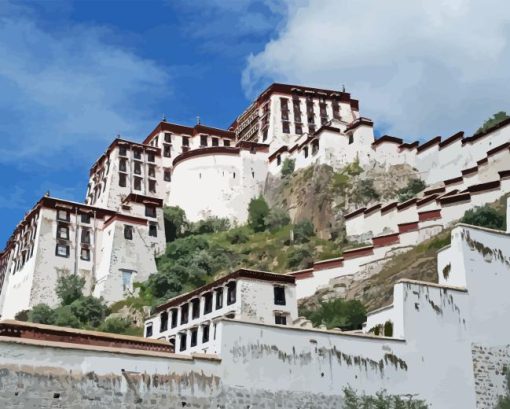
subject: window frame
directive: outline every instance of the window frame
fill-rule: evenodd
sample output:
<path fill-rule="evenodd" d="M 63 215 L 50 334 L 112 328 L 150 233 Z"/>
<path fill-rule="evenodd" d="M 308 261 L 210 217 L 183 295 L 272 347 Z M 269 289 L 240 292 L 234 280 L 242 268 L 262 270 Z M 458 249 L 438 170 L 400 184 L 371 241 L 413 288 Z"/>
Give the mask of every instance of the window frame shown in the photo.
<path fill-rule="evenodd" d="M 273 288 L 273 299 L 274 305 L 285 306 L 286 304 L 286 294 L 285 290 L 286 290 L 285 286 L 278 285 L 274 285 Z"/>
<path fill-rule="evenodd" d="M 55 255 L 59 257 L 69 258 L 70 252 L 70 246 L 67 244 L 61 243 L 57 243 L 55 249 Z M 59 252 L 59 248 L 64 248 L 65 250 L 65 254 L 60 254 Z"/>
<path fill-rule="evenodd" d="M 126 225 L 125 223 L 124 228 L 124 239 L 129 240 L 133 240 L 133 231 L 134 229 L 132 225 Z"/>

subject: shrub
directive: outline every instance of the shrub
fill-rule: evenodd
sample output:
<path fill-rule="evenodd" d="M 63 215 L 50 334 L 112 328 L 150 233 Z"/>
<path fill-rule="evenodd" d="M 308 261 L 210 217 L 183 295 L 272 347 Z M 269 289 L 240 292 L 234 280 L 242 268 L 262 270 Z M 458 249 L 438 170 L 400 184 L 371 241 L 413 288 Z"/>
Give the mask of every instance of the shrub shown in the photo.
<path fill-rule="evenodd" d="M 29 316 L 30 310 L 21 310 L 23 311 L 19 311 L 15 316 L 15 320 L 22 321 L 27 321 L 29 320 Z"/>
<path fill-rule="evenodd" d="M 385 390 L 380 391 L 373 395 L 359 394 L 349 386 L 343 389 L 344 395 L 344 409 L 361 409 L 359 408 L 367 409 L 428 409 L 429 407 L 425 401 L 421 400 L 417 400 L 412 397 L 401 398 L 400 396 L 387 394 Z"/>
<path fill-rule="evenodd" d="M 321 302 L 320 307 L 314 310 L 306 310 L 300 313 L 309 319 L 315 326 L 324 325 L 329 329 L 334 328 L 340 328 L 343 330 L 350 330 L 361 329 L 362 325 L 366 320 L 366 309 L 360 301 L 356 300 L 335 299 L 330 301 Z"/>
<path fill-rule="evenodd" d="M 298 223 L 293 226 L 294 238 L 294 243 L 307 243 L 314 234 L 314 226 L 309 220 L 305 219 Z"/>
<path fill-rule="evenodd" d="M 361 197 L 363 202 L 367 202 L 373 200 L 378 200 L 380 197 L 379 193 L 375 190 L 374 183 L 375 182 L 371 179 L 363 179 L 360 181 L 359 190 L 359 194 Z"/>
<path fill-rule="evenodd" d="M 506 217 L 504 213 L 498 211 L 487 205 L 484 206 L 473 209 L 466 211 L 461 221 L 462 222 L 467 224 L 500 230 L 506 230 Z"/>
<path fill-rule="evenodd" d="M 281 170 L 281 173 L 282 177 L 287 177 L 289 176 L 294 172 L 295 168 L 295 159 L 286 158 L 283 162 Z"/>
<path fill-rule="evenodd" d="M 476 131 L 476 134 L 480 133 L 498 124 L 509 117 L 506 112 L 502 111 L 499 111 L 491 117 L 485 121 L 483 125 Z"/>
<path fill-rule="evenodd" d="M 269 213 L 269 208 L 265 199 L 261 196 L 257 197 L 259 198 L 254 198 L 250 201 L 248 209 L 248 223 L 255 232 L 259 232 L 264 231 L 266 227 L 265 222 L 266 217 Z"/>
<path fill-rule="evenodd" d="M 296 247 L 291 250 L 287 260 L 287 264 L 288 268 L 295 270 L 307 268 L 311 267 L 313 264 L 313 255 L 311 251 L 306 247 Z"/>
<path fill-rule="evenodd" d="M 176 207 L 164 207 L 164 219 L 165 233 L 167 242 L 171 242 L 180 237 L 184 236 L 188 230 L 189 226 L 184 210 L 179 207 L 175 206 Z"/>
<path fill-rule="evenodd" d="M 45 304 L 38 304 L 32 308 L 28 314 L 28 318 L 30 322 L 45 324 L 52 325 L 54 324 L 54 318 L 55 320 L 54 312 L 52 308 Z"/>
<path fill-rule="evenodd" d="M 284 209 L 277 207 L 271 209 L 265 219 L 265 224 L 268 229 L 273 231 L 278 229 L 289 224 L 290 222 L 290 218 L 288 212 Z"/>
<path fill-rule="evenodd" d="M 119 317 L 112 317 L 106 319 L 98 328 L 98 330 L 104 332 L 121 334 L 125 334 L 128 330 L 132 326 L 130 321 L 128 319 Z"/>
<path fill-rule="evenodd" d="M 249 236 L 245 229 L 240 228 L 238 229 L 233 230 L 227 234 L 227 239 L 230 243 L 231 244 L 240 244 L 245 243 L 249 241 Z"/>
<path fill-rule="evenodd" d="M 54 310 L 54 320 L 53 324 L 59 326 L 63 326 L 67 327 L 78 328 L 82 327 L 82 323 L 80 321 L 73 312 L 70 305 L 69 305 L 59 307 Z"/>
<path fill-rule="evenodd" d="M 388 337 L 392 337 L 393 335 L 393 325 L 392 321 L 389 321 L 389 320 L 384 323 L 384 336 Z"/>
<path fill-rule="evenodd" d="M 230 221 L 226 218 L 221 218 L 213 216 L 195 223 L 191 224 L 190 233 L 193 234 L 199 234 L 214 233 L 228 230 L 230 227 Z"/>
<path fill-rule="evenodd" d="M 408 184 L 397 192 L 400 202 L 403 202 L 412 198 L 422 191 L 427 186 L 423 180 L 416 178 L 408 180 Z"/>
<path fill-rule="evenodd" d="M 85 279 L 75 274 L 70 275 L 61 277 L 57 280 L 56 293 L 61 302 L 61 305 L 69 305 L 73 302 L 78 299 L 82 296 L 82 291 L 85 284 Z"/>
<path fill-rule="evenodd" d="M 92 296 L 85 296 L 87 297 L 82 297 L 76 300 L 71 304 L 69 306 L 72 313 L 83 326 L 97 327 L 103 322 L 108 313 L 108 309 L 103 300 Z"/>

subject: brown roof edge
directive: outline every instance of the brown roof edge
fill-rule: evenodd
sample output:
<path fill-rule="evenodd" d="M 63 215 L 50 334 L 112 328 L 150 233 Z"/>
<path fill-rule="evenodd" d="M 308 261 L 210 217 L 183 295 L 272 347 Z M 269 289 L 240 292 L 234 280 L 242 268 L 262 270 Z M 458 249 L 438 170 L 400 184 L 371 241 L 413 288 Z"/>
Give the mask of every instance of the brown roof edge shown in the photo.
<path fill-rule="evenodd" d="M 439 195 L 437 192 L 436 194 L 434 194 L 428 195 L 421 199 L 417 201 L 417 206 L 420 206 L 436 199 Z"/>
<path fill-rule="evenodd" d="M 132 202 L 146 204 L 152 204 L 156 206 L 157 207 L 163 207 L 163 200 L 159 198 L 152 197 L 138 194 L 132 192 L 122 201 L 125 202 Z"/>
<path fill-rule="evenodd" d="M 392 202 L 386 205 L 381 208 L 381 214 L 383 214 L 397 207 L 399 203 L 396 201 L 394 202 Z"/>
<path fill-rule="evenodd" d="M 461 172 L 463 176 L 468 175 L 474 173 L 476 173 L 478 170 L 478 166 L 473 166 L 475 167 L 468 168 L 461 171 Z"/>
<path fill-rule="evenodd" d="M 365 210 L 364 213 L 366 215 L 371 213 L 381 208 L 383 204 L 379 203 Z"/>
<path fill-rule="evenodd" d="M 473 193 L 482 191 L 495 189 L 500 187 L 500 180 L 495 181 L 469 186 L 466 190 L 470 193 Z"/>
<path fill-rule="evenodd" d="M 372 143 L 372 146 L 376 146 L 384 142 L 389 143 L 393 143 L 401 145 L 403 144 L 403 139 L 388 135 L 383 135 L 383 136 L 379 138 Z"/>
<path fill-rule="evenodd" d="M 417 147 L 417 152 L 420 153 L 425 150 L 441 142 L 441 136 L 436 136 L 424 144 Z"/>
<path fill-rule="evenodd" d="M 437 188 L 431 189 L 424 191 L 424 195 L 426 196 L 437 193 L 441 193 L 445 191 L 447 189 L 444 187 L 441 187 Z"/>
<path fill-rule="evenodd" d="M 463 177 L 461 176 L 459 177 L 457 177 L 446 180 L 443 182 L 445 185 L 449 185 L 455 183 L 461 182 L 463 181 Z"/>
<path fill-rule="evenodd" d="M 500 179 L 505 179 L 509 177 L 510 177 L 510 170 L 505 170 L 503 171 L 499 171 L 498 173 L 500 177 Z"/>
<path fill-rule="evenodd" d="M 400 145 L 400 149 L 408 149 L 410 150 L 418 147 L 419 146 L 419 142 L 417 141 L 410 143 L 403 143 Z"/>
<path fill-rule="evenodd" d="M 399 211 L 407 208 L 408 207 L 412 206 L 414 203 L 415 205 L 418 200 L 419 199 L 415 197 L 415 198 L 410 199 L 402 203 L 397 205 L 397 208 Z"/>
<path fill-rule="evenodd" d="M 442 204 L 440 205 L 454 203 L 462 201 L 470 200 L 471 197 L 469 192 L 466 192 L 458 194 L 439 198 L 438 201 Z"/>
<path fill-rule="evenodd" d="M 371 119 L 364 117 L 360 117 L 351 122 L 346 128 L 344 132 L 347 132 L 352 130 L 356 128 L 361 125 L 373 126 L 373 122 Z"/>
<path fill-rule="evenodd" d="M 187 293 L 180 295 L 169 300 L 167 302 L 156 307 L 155 310 L 158 313 L 172 307 L 180 304 L 195 297 L 205 291 L 207 291 L 219 286 L 228 281 L 240 278 L 246 278 L 250 279 L 283 283 L 295 284 L 295 278 L 289 275 L 268 272 L 248 269 L 239 269 L 217 280 L 200 287 Z"/>
<path fill-rule="evenodd" d="M 487 152 L 487 157 L 489 157 L 501 151 L 506 150 L 510 147 L 510 142 L 506 142 L 506 143 L 500 145 L 492 149 Z"/>
<path fill-rule="evenodd" d="M 288 147 L 287 145 L 283 145 L 271 154 L 269 155 L 268 160 L 271 161 L 275 159 L 277 155 L 288 151 Z"/>
<path fill-rule="evenodd" d="M 174 167 L 179 163 L 186 159 L 197 156 L 201 156 L 215 154 L 223 154 L 238 155 L 241 149 L 237 147 L 215 146 L 216 147 L 209 147 L 190 150 L 182 153 L 175 157 L 172 163 Z"/>
<path fill-rule="evenodd" d="M 475 141 L 480 138 L 481 138 L 510 124 L 510 118 L 508 118 L 491 127 L 486 130 L 479 133 L 477 133 L 468 138 L 466 138 L 466 142 L 470 142 L 471 143 Z"/>
<path fill-rule="evenodd" d="M 450 137 L 439 143 L 439 145 L 440 149 L 441 149 L 460 139 L 463 139 L 464 133 L 463 131 L 459 131 Z"/>
<path fill-rule="evenodd" d="M 356 216 L 362 213 L 366 210 L 365 206 L 364 208 L 361 208 L 354 211 L 345 215 L 344 214 L 344 219 L 347 220 Z"/>

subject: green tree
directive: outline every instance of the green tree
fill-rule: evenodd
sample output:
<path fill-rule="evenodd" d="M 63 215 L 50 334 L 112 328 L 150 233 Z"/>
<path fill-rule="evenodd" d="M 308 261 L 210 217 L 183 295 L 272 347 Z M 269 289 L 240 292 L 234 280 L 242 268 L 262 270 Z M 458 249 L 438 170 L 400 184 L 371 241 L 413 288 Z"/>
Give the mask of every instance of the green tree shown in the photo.
<path fill-rule="evenodd" d="M 85 296 L 73 301 L 73 303 L 69 305 L 71 313 L 75 316 L 82 326 L 89 327 L 97 327 L 102 323 L 108 314 L 108 308 L 102 299 L 91 296 Z"/>
<path fill-rule="evenodd" d="M 294 172 L 295 168 L 295 159 L 286 158 L 283 162 L 281 170 L 281 174 L 284 178 L 289 176 Z"/>
<path fill-rule="evenodd" d="M 358 394 L 352 387 L 349 386 L 343 389 L 344 397 L 344 408 L 347 409 L 428 409 L 429 407 L 425 401 L 421 400 L 417 400 L 412 397 L 403 398 L 397 395 L 390 395 L 384 390 L 380 391 L 373 395 Z"/>
<path fill-rule="evenodd" d="M 295 270 L 308 268 L 313 265 L 313 254 L 311 250 L 307 247 L 303 246 L 304 247 L 296 247 L 291 249 L 287 260 L 287 267 L 290 269 Z"/>
<path fill-rule="evenodd" d="M 359 194 L 361 197 L 362 202 L 368 202 L 372 200 L 378 200 L 380 197 L 379 193 L 375 190 L 374 183 L 373 179 L 363 179 L 360 181 L 359 190 Z"/>
<path fill-rule="evenodd" d="M 366 309 L 361 302 L 355 300 L 333 299 L 335 300 L 321 302 L 319 308 L 312 310 L 307 310 L 300 312 L 305 316 L 316 326 L 325 325 L 328 329 L 335 328 L 340 328 L 343 330 L 350 330 L 361 329 L 362 325 L 366 320 Z"/>
<path fill-rule="evenodd" d="M 85 279 L 81 277 L 76 274 L 71 274 L 66 276 L 62 276 L 57 280 L 56 293 L 61 302 L 61 305 L 69 305 L 82 296 L 82 291 L 85 284 Z"/>
<path fill-rule="evenodd" d="M 15 320 L 22 321 L 28 321 L 29 319 L 29 315 L 30 311 L 29 309 L 27 310 L 22 310 L 18 312 L 15 316 Z"/>
<path fill-rule="evenodd" d="M 99 331 L 111 333 L 124 334 L 129 330 L 132 326 L 129 320 L 125 318 L 117 317 L 112 317 L 105 320 L 98 328 Z"/>
<path fill-rule="evenodd" d="M 53 324 L 58 326 L 62 326 L 76 328 L 81 328 L 82 324 L 78 318 L 75 315 L 70 305 L 67 305 L 56 308 L 54 311 L 54 320 Z"/>
<path fill-rule="evenodd" d="M 507 114 L 507 113 L 503 111 L 496 112 L 493 116 L 486 120 L 482 126 L 477 130 L 475 134 L 481 133 L 505 120 L 506 119 L 510 118 Z"/>
<path fill-rule="evenodd" d="M 269 207 L 267 203 L 263 197 L 259 196 L 258 198 L 254 198 L 250 201 L 248 209 L 248 223 L 255 232 L 259 232 L 264 231 L 266 227 L 265 220 L 269 213 Z"/>
<path fill-rule="evenodd" d="M 304 219 L 293 226 L 294 238 L 294 243 L 305 243 L 310 241 L 310 239 L 314 234 L 314 226 L 309 219 Z"/>
<path fill-rule="evenodd" d="M 167 242 L 174 241 L 176 238 L 181 237 L 188 231 L 189 225 L 184 210 L 176 206 L 164 207 L 164 219 L 165 233 Z"/>
<path fill-rule="evenodd" d="M 208 218 L 191 224 L 190 233 L 195 234 L 201 234 L 214 233 L 228 230 L 230 227 L 230 221 L 226 218 L 212 217 Z"/>
<path fill-rule="evenodd" d="M 506 230 L 506 216 L 504 212 L 501 212 L 487 205 L 483 206 L 474 208 L 466 211 L 461 221 L 462 222 L 467 224 L 500 230 Z"/>
<path fill-rule="evenodd" d="M 284 226 L 288 225 L 290 222 L 290 217 L 288 213 L 285 209 L 278 207 L 273 207 L 269 212 L 265 219 L 265 225 L 269 230 L 274 231 L 279 229 Z"/>
<path fill-rule="evenodd" d="M 28 320 L 31 322 L 52 325 L 54 324 L 55 316 L 54 312 L 52 308 L 45 304 L 38 304 L 33 307 L 28 314 Z"/>

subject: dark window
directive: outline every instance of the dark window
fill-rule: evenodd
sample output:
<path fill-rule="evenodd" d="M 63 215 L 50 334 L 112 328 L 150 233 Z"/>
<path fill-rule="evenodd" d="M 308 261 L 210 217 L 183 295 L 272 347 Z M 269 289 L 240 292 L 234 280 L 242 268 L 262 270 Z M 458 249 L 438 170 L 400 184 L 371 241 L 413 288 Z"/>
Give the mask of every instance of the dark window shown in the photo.
<path fill-rule="evenodd" d="M 354 141 L 353 136 L 351 133 L 349 136 L 349 144 L 352 144 Z"/>
<path fill-rule="evenodd" d="M 282 120 L 286 121 L 289 120 L 289 111 L 283 111 L 282 110 L 281 115 Z"/>
<path fill-rule="evenodd" d="M 122 156 L 126 156 L 127 152 L 127 147 L 122 145 L 119 148 L 119 155 Z"/>
<path fill-rule="evenodd" d="M 91 220 L 90 214 L 83 214 L 79 215 L 81 216 L 81 223 L 88 224 L 90 223 L 90 218 Z"/>
<path fill-rule="evenodd" d="M 164 172 L 164 181 L 171 181 L 171 171 L 167 169 L 165 169 Z"/>
<path fill-rule="evenodd" d="M 142 178 L 138 177 L 134 177 L 134 190 L 136 190 L 140 191 L 141 189 L 142 182 Z"/>
<path fill-rule="evenodd" d="M 186 324 L 188 322 L 189 308 L 188 304 L 184 304 L 181 308 L 181 325 L 184 324 Z"/>
<path fill-rule="evenodd" d="M 190 345 L 192 347 L 193 347 L 197 345 L 197 337 L 198 329 L 195 328 L 190 331 L 191 336 Z"/>
<path fill-rule="evenodd" d="M 156 193 L 156 181 L 154 180 L 149 180 L 148 183 L 148 188 L 150 193 Z"/>
<path fill-rule="evenodd" d="M 281 314 L 277 314 L 276 316 L 275 314 L 275 324 L 280 325 L 287 325 L 287 319 L 286 315 Z"/>
<path fill-rule="evenodd" d="M 155 162 L 155 154 L 152 152 L 148 152 L 147 157 L 148 162 Z"/>
<path fill-rule="evenodd" d="M 122 187 L 126 187 L 127 185 L 127 175 L 122 173 L 119 173 L 119 186 Z"/>
<path fill-rule="evenodd" d="M 69 240 L 69 229 L 67 225 L 62 223 L 58 223 L 57 226 L 57 238 L 67 240 Z"/>
<path fill-rule="evenodd" d="M 81 243 L 90 244 L 90 239 L 91 237 L 90 232 L 91 234 L 90 229 L 82 229 L 81 232 Z"/>
<path fill-rule="evenodd" d="M 275 286 L 274 289 L 274 304 L 277 305 L 286 305 L 285 292 L 285 287 L 279 286 Z"/>
<path fill-rule="evenodd" d="M 186 350 L 187 336 L 185 333 L 181 333 L 183 334 L 180 334 L 180 351 L 182 351 Z"/>
<path fill-rule="evenodd" d="M 171 143 L 171 134 L 169 133 L 165 133 L 164 136 L 164 141 L 170 143 Z"/>
<path fill-rule="evenodd" d="M 69 257 L 69 246 L 67 245 L 58 243 L 56 246 L 56 255 L 60 257 Z"/>
<path fill-rule="evenodd" d="M 119 170 L 125 172 L 127 168 L 127 160 L 123 158 L 122 158 L 120 159 L 119 160 Z"/>
<path fill-rule="evenodd" d="M 220 288 L 215 290 L 216 296 L 216 309 L 221 309 L 223 306 L 223 288 Z"/>
<path fill-rule="evenodd" d="M 167 330 L 168 326 L 168 312 L 165 311 L 160 314 L 160 332 L 163 332 Z"/>
<path fill-rule="evenodd" d="M 157 224 L 155 223 L 150 223 L 149 226 L 149 236 L 153 237 L 157 237 Z"/>
<path fill-rule="evenodd" d="M 333 101 L 332 106 L 333 114 L 333 118 L 338 119 L 340 119 L 340 107 L 338 101 Z"/>
<path fill-rule="evenodd" d="M 139 150 L 134 150 L 133 153 L 133 157 L 136 159 L 141 159 L 141 151 Z"/>
<path fill-rule="evenodd" d="M 309 130 L 309 134 L 313 134 L 315 131 L 316 130 L 315 125 L 309 124 L 308 128 Z"/>
<path fill-rule="evenodd" d="M 263 130 L 263 141 L 267 140 L 268 134 L 268 130 L 267 128 Z"/>
<path fill-rule="evenodd" d="M 320 116 L 323 117 L 327 117 L 326 105 L 325 103 L 321 103 L 319 104 L 320 110 Z"/>
<path fill-rule="evenodd" d="M 196 319 L 199 318 L 200 314 L 200 303 L 199 299 L 194 299 L 191 301 L 192 307 L 192 319 Z"/>
<path fill-rule="evenodd" d="M 326 125 L 328 121 L 328 118 L 326 117 L 321 117 L 321 125 Z"/>
<path fill-rule="evenodd" d="M 172 309 L 171 312 L 171 328 L 173 328 L 177 327 L 178 323 L 178 310 L 176 309 Z"/>
<path fill-rule="evenodd" d="M 148 176 L 151 177 L 155 177 L 155 166 L 153 165 L 149 165 L 148 168 Z"/>
<path fill-rule="evenodd" d="M 151 337 L 153 334 L 153 326 L 154 325 L 150 324 L 146 326 L 145 335 L 145 337 Z"/>
<path fill-rule="evenodd" d="M 124 225 L 124 238 L 128 240 L 132 240 L 133 236 L 133 227 L 129 225 Z"/>
<path fill-rule="evenodd" d="M 134 165 L 134 173 L 140 175 L 141 173 L 141 163 L 139 162 L 135 162 Z"/>
<path fill-rule="evenodd" d="M 211 292 L 204 294 L 204 314 L 207 314 L 211 312 L 212 310 L 213 299 L 213 295 Z"/>
<path fill-rule="evenodd" d="M 203 146 L 207 146 L 208 142 L 208 138 L 207 135 L 201 135 L 200 140 L 200 145 Z"/>
<path fill-rule="evenodd" d="M 68 221 L 70 220 L 69 212 L 68 211 L 59 209 L 58 211 L 57 209 L 57 220 Z"/>
<path fill-rule="evenodd" d="M 212 138 L 211 142 L 212 146 L 219 146 L 219 142 L 218 138 Z"/>
<path fill-rule="evenodd" d="M 152 206 L 145 205 L 145 216 L 155 218 L 156 216 L 156 207 Z"/>
<path fill-rule="evenodd" d="M 308 115 L 308 123 L 310 124 L 314 124 L 315 120 L 314 119 L 313 113 L 312 115 Z"/>
<path fill-rule="evenodd" d="M 230 305 L 236 302 L 236 282 L 229 282 L 227 286 L 227 305 Z"/>
<path fill-rule="evenodd" d="M 317 153 L 319 149 L 319 144 L 318 140 L 316 140 L 312 142 L 312 155 L 318 154 Z"/>
<path fill-rule="evenodd" d="M 163 155 L 166 157 L 171 157 L 171 145 L 168 145 L 164 144 L 163 147 Z"/>
<path fill-rule="evenodd" d="M 308 147 L 304 147 L 303 152 L 304 150 L 304 157 L 307 158 L 308 156 Z"/>
<path fill-rule="evenodd" d="M 80 254 L 80 258 L 85 261 L 89 261 L 90 259 L 90 249 L 86 247 L 82 247 L 81 250 Z"/>
<path fill-rule="evenodd" d="M 189 137 L 183 136 L 182 139 L 182 146 L 184 146 L 188 147 L 189 145 Z"/>
<path fill-rule="evenodd" d="M 207 343 L 209 340 L 210 325 L 204 325 L 202 328 L 202 343 Z"/>
<path fill-rule="evenodd" d="M 174 352 L 175 352 L 175 341 L 176 343 L 175 337 L 173 337 L 169 339 L 169 343 L 171 346 L 171 351 Z"/>
<path fill-rule="evenodd" d="M 225 146 L 229 147 L 230 145 L 230 140 L 224 140 L 223 142 L 224 146 Z"/>
<path fill-rule="evenodd" d="M 303 133 L 302 126 L 301 124 L 295 124 L 295 133 L 299 135 L 301 135 Z"/>
<path fill-rule="evenodd" d="M 281 155 L 277 155 L 277 165 L 279 166 L 281 163 Z"/>
<path fill-rule="evenodd" d="M 282 132 L 285 133 L 290 133 L 290 129 L 289 122 L 283 122 L 282 125 Z"/>

